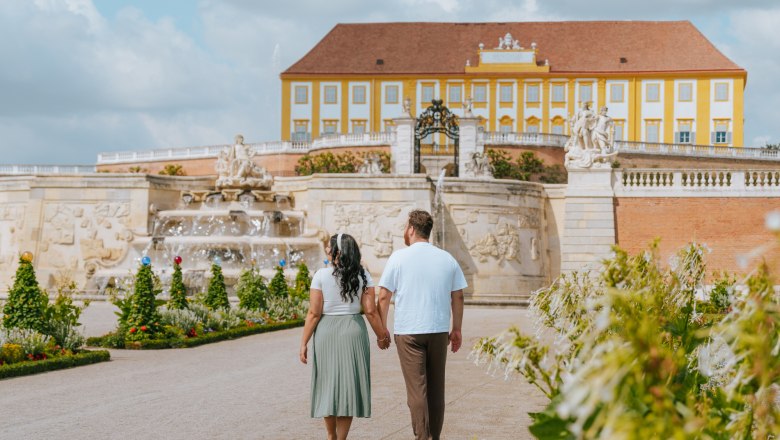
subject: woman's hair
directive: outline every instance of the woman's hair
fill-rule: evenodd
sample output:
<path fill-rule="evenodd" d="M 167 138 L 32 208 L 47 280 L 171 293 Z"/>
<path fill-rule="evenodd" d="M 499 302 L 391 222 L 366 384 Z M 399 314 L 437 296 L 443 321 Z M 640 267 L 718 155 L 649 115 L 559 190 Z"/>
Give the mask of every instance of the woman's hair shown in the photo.
<path fill-rule="evenodd" d="M 361 258 L 361 254 L 358 246 L 355 240 L 351 235 L 345 234 L 341 234 L 340 244 L 342 248 L 339 248 L 339 244 L 338 235 L 333 235 L 330 239 L 330 253 L 329 257 L 334 266 L 334 275 L 340 287 L 340 293 L 342 300 L 346 302 L 349 297 L 349 302 L 354 302 L 354 299 L 362 294 L 361 287 L 362 280 L 362 290 L 366 290 L 367 280 L 364 268 L 360 264 Z"/>

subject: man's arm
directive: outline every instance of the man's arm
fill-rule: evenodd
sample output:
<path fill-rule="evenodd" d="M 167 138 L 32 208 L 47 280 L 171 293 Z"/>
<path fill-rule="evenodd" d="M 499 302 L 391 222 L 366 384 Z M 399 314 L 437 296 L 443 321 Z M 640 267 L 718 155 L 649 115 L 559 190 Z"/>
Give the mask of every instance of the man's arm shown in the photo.
<path fill-rule="evenodd" d="M 379 286 L 379 300 L 377 306 L 380 316 L 382 324 L 388 336 L 389 336 L 388 325 L 388 314 L 391 300 L 392 296 L 392 292 L 386 288 Z"/>
<path fill-rule="evenodd" d="M 462 336 L 461 332 L 464 306 L 464 299 L 463 290 L 460 289 L 455 291 L 451 292 L 452 324 L 452 330 L 449 336 L 449 338 L 451 345 L 451 349 L 453 353 L 457 352 L 460 348 L 462 344 Z"/>

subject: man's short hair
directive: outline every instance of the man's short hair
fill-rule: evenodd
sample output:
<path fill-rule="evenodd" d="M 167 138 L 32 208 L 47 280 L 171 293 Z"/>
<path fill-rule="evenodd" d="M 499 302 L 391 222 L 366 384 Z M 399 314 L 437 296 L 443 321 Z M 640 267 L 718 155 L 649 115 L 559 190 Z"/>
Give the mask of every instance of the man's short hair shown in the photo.
<path fill-rule="evenodd" d="M 424 239 L 429 239 L 433 226 L 433 218 L 429 212 L 422 210 L 414 210 L 409 213 L 409 218 L 408 222 L 410 226 L 412 226 L 417 236 Z"/>

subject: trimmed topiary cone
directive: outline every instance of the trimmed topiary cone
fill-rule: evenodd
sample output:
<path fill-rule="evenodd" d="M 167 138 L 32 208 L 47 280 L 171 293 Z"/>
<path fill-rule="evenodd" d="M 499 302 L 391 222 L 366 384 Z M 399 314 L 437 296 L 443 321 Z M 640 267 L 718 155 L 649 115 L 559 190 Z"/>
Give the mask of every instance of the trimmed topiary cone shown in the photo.
<path fill-rule="evenodd" d="M 226 288 L 221 266 L 215 263 L 216 264 L 212 264 L 212 277 L 209 283 L 205 304 L 210 310 L 225 309 L 229 309 L 230 307 Z"/>
<path fill-rule="evenodd" d="M 44 317 L 46 308 L 48 304 L 48 295 L 41 290 L 38 284 L 32 262 L 28 259 L 20 258 L 20 263 L 15 276 L 13 285 L 3 309 L 4 316 L 3 323 L 4 327 L 9 328 L 32 329 L 41 332 L 44 328 Z"/>
<path fill-rule="evenodd" d="M 281 298 L 285 298 L 289 296 L 289 289 L 283 270 L 283 266 L 277 266 L 276 273 L 271 281 L 269 287 L 269 291 L 271 295 Z"/>
<path fill-rule="evenodd" d="M 168 309 L 188 309 L 188 303 L 186 297 L 186 288 L 183 282 L 183 277 L 180 264 L 174 262 L 174 270 L 173 272 L 170 290 L 170 299 L 168 303 Z"/>
<path fill-rule="evenodd" d="M 141 338 L 146 335 L 150 335 L 158 330 L 159 317 L 155 298 L 154 279 L 151 265 L 141 265 L 135 277 L 134 293 L 131 299 L 130 311 L 128 316 L 127 325 L 130 330 L 132 335 L 136 338 Z"/>

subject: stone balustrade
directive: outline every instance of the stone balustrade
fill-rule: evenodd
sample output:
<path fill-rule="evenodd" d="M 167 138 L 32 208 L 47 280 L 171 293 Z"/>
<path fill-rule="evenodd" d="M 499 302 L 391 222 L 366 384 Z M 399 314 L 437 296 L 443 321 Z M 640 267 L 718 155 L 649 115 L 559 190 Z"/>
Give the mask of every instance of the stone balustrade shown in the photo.
<path fill-rule="evenodd" d="M 768 161 L 780 161 L 780 151 L 756 148 L 749 148 L 685 144 L 673 144 L 625 141 L 616 141 L 615 146 L 621 154 L 638 154 L 668 156 L 680 156 L 714 158 L 735 158 Z M 339 134 L 324 135 L 310 142 L 277 141 L 247 144 L 259 155 L 285 153 L 305 153 L 320 149 L 350 147 L 391 145 L 396 139 L 396 132 L 382 132 Z M 214 145 L 212 146 L 169 148 L 165 149 L 100 153 L 97 161 L 98 165 L 123 163 L 194 159 L 216 157 L 218 153 L 229 145 Z M 477 137 L 477 144 L 481 146 L 542 146 L 563 148 L 570 136 L 566 135 L 545 133 L 517 132 L 481 132 Z"/>
<path fill-rule="evenodd" d="M 542 146 L 563 147 L 570 137 L 566 135 L 546 133 L 516 132 L 483 132 L 478 137 L 478 141 L 483 145 L 507 145 L 530 146 Z"/>
<path fill-rule="evenodd" d="M 0 165 L 0 175 L 26 175 L 49 174 L 81 174 L 96 173 L 96 166 L 78 165 Z"/>
<path fill-rule="evenodd" d="M 720 196 L 755 196 L 764 197 L 769 196 L 776 197 L 780 196 L 780 170 L 698 170 L 676 169 L 628 169 L 624 170 L 615 170 L 615 178 L 613 182 L 616 196 L 622 197 L 657 197 L 661 196 L 672 197 Z"/>
<path fill-rule="evenodd" d="M 319 149 L 346 147 L 390 145 L 395 139 L 395 132 L 372 132 L 370 133 L 363 133 L 339 134 L 325 135 L 314 140 L 308 148 L 309 152 Z"/>

